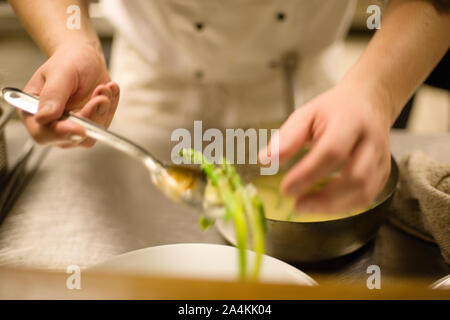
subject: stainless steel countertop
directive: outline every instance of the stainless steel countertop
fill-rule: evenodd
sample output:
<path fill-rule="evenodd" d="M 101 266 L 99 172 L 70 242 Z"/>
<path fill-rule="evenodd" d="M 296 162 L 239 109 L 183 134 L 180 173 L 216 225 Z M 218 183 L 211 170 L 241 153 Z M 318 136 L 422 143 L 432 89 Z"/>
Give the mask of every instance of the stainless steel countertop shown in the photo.
<path fill-rule="evenodd" d="M 15 265 L 64 270 L 68 265 L 75 264 L 84 267 L 103 261 L 115 255 L 140 248 L 172 243 L 193 242 L 226 244 L 215 228 L 203 232 L 198 229 L 198 215 L 168 201 L 152 184 L 145 169 L 133 160 L 103 145 L 98 145 L 89 150 L 67 150 L 53 149 L 0 228 L 0 265 Z M 306 272 L 312 274 L 333 275 L 337 280 L 350 281 L 366 276 L 366 268 L 371 264 L 380 265 L 383 275 L 394 276 L 421 276 L 436 279 L 450 273 L 450 269 L 441 258 L 437 247 L 408 235 L 385 223 L 380 230 L 376 239 L 360 250 L 348 256 L 317 265 L 295 265 Z M 398 159 L 413 149 L 421 149 L 435 159 L 450 161 L 450 135 L 427 136 L 410 134 L 393 130 L 391 137 L 393 155 Z M 18 147 L 27 135 L 19 122 L 8 126 L 7 135 L 11 153 L 17 152 Z M 151 146 L 151 138 L 144 129 L 128 128 L 127 135 L 147 146 Z"/>

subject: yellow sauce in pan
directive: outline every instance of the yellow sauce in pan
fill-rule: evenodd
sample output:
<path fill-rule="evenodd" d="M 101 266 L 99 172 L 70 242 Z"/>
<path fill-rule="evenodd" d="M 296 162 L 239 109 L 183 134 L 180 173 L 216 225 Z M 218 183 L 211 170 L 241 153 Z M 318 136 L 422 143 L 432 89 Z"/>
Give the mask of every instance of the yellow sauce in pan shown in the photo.
<path fill-rule="evenodd" d="M 368 208 L 361 209 L 350 212 L 338 214 L 316 213 L 303 213 L 299 214 L 295 212 L 293 204 L 294 204 L 294 200 L 285 196 L 280 193 L 280 185 L 283 178 L 283 174 L 260 176 L 252 180 L 252 184 L 256 187 L 263 203 L 265 211 L 266 218 L 274 220 L 302 222 L 311 222 L 332 220 L 352 216 L 367 210 Z"/>

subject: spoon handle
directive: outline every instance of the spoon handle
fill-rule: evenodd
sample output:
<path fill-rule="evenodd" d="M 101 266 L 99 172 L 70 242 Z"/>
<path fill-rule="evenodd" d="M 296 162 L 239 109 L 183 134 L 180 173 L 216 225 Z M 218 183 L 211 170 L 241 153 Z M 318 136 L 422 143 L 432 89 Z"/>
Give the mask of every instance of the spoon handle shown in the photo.
<path fill-rule="evenodd" d="M 143 148 L 131 141 L 123 137 L 104 128 L 90 120 L 76 115 L 72 111 L 65 115 L 64 120 L 70 121 L 82 126 L 85 130 L 87 136 L 110 146 L 144 162 L 147 167 L 151 170 L 155 170 L 161 167 L 163 165 L 147 151 Z M 38 111 L 39 100 L 36 96 L 26 93 L 19 89 L 8 87 L 2 89 L 3 100 L 12 106 L 20 109 L 29 113 L 34 114 Z"/>
<path fill-rule="evenodd" d="M 72 112 L 70 112 L 65 120 L 67 120 L 78 124 L 84 128 L 87 136 L 110 146 L 140 160 L 145 163 L 145 165 L 151 169 L 155 169 L 163 165 L 145 149 L 133 142 L 117 134 L 102 127 L 89 119 L 76 115 Z"/>

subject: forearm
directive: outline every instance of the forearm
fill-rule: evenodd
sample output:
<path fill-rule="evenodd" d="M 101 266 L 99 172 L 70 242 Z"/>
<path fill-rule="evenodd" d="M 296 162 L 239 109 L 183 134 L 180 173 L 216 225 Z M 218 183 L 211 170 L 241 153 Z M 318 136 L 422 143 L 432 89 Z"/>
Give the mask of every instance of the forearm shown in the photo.
<path fill-rule="evenodd" d="M 88 44 L 93 46 L 100 51 L 100 43 L 95 31 L 90 22 L 87 2 L 82 0 L 8 0 L 27 31 L 47 56 L 51 56 L 56 49 L 63 45 L 73 46 L 80 44 Z M 67 28 L 67 20 L 70 15 L 66 10 L 71 5 L 76 5 L 80 7 L 81 11 L 80 22 L 80 29 L 71 29 Z"/>
<path fill-rule="evenodd" d="M 440 13 L 430 1 L 391 0 L 384 14 L 380 30 L 376 32 L 365 51 L 358 61 L 350 70 L 344 78 L 344 82 L 356 83 L 368 92 L 374 93 L 380 97 L 390 123 L 394 121 L 407 101 L 443 56 L 450 46 L 450 13 L 442 11 Z"/>

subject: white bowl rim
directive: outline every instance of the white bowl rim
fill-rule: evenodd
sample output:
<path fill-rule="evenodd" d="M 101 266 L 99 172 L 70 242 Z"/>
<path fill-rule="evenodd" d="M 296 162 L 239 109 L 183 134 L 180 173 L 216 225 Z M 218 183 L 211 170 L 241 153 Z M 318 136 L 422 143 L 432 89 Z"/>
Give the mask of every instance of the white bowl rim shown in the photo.
<path fill-rule="evenodd" d="M 126 257 L 138 254 L 141 252 L 145 252 L 153 250 L 157 248 L 159 249 L 163 248 L 176 247 L 190 247 L 194 246 L 199 247 L 206 247 L 204 246 L 213 247 L 229 248 L 238 249 L 234 246 L 225 244 L 203 243 L 175 243 L 171 244 L 167 244 L 147 247 L 134 250 L 118 255 L 97 264 L 87 268 L 87 271 L 100 271 L 105 265 L 109 264 L 114 263 L 115 260 L 121 260 Z M 285 269 L 290 271 L 297 279 L 302 281 L 304 285 L 311 286 L 315 286 L 319 284 L 316 281 L 308 275 L 302 271 L 287 263 L 281 260 L 271 256 L 267 255 L 263 255 L 265 260 L 266 258 L 273 263 L 280 265 L 282 265 Z M 128 272 L 122 271 L 114 271 L 114 273 L 126 273 Z M 250 250 L 246 250 L 249 252 L 255 252 Z M 156 275 L 160 273 L 155 273 Z"/>

